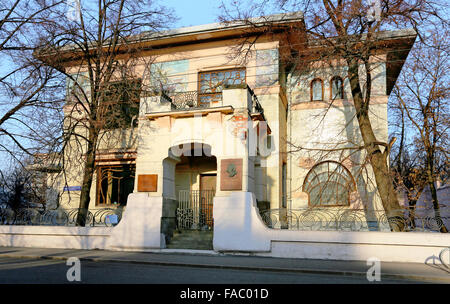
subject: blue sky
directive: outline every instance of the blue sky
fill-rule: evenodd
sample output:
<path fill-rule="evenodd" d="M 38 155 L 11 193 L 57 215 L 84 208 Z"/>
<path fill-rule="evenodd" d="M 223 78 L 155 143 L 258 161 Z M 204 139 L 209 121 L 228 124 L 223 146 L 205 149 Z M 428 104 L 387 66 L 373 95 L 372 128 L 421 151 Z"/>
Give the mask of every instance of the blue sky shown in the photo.
<path fill-rule="evenodd" d="M 219 14 L 219 10 L 218 8 L 221 3 L 221 0 L 164 0 L 160 2 L 166 6 L 174 9 L 176 15 L 181 19 L 175 24 L 175 28 L 205 24 L 217 22 L 217 18 Z"/>

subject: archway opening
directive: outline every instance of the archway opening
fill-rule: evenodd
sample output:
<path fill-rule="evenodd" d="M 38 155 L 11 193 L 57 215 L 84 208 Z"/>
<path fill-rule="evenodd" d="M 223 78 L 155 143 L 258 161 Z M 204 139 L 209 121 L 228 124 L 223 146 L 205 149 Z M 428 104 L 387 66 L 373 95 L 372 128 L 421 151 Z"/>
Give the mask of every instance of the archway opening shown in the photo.
<path fill-rule="evenodd" d="M 216 157 L 210 154 L 210 146 L 203 144 L 196 144 L 194 149 L 194 144 L 185 144 L 179 157 L 180 161 L 175 165 L 175 194 L 177 198 L 176 223 L 176 231 L 168 247 L 169 248 L 202 249 L 212 249 L 212 242 L 214 222 L 213 217 L 213 199 L 216 191 L 217 179 L 217 161 Z"/>

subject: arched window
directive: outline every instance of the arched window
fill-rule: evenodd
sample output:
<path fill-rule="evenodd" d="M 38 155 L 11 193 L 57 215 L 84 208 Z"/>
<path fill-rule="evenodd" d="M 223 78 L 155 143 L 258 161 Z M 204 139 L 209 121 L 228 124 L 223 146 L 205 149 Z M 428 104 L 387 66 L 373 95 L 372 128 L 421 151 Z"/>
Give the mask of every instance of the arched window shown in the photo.
<path fill-rule="evenodd" d="M 350 202 L 350 193 L 356 189 L 355 183 L 351 174 L 350 171 L 339 163 L 334 161 L 325 161 L 315 165 L 308 173 L 304 181 L 303 187 L 303 191 L 309 194 L 309 205 L 313 207 L 324 206 L 348 206 Z"/>
<path fill-rule="evenodd" d="M 343 99 L 344 97 L 343 85 L 343 81 L 341 77 L 337 76 L 336 76 L 331 79 L 331 98 L 332 100 L 339 99 Z"/>
<path fill-rule="evenodd" d="M 311 101 L 322 101 L 323 99 L 323 83 L 322 79 L 318 78 L 315 78 L 311 83 Z"/>

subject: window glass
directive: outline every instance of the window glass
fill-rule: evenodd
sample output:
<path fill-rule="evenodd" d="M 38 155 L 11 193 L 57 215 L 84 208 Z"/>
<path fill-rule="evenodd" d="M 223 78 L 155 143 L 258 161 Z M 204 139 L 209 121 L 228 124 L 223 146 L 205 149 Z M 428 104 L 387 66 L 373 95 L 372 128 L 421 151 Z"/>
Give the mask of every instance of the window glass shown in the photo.
<path fill-rule="evenodd" d="M 227 85 L 234 85 L 245 84 L 246 73 L 245 69 L 241 68 L 242 69 L 234 69 L 217 71 L 205 72 L 201 72 L 199 75 L 199 97 L 200 103 L 209 103 L 221 101 L 222 97 L 222 92 L 223 88 Z"/>
<path fill-rule="evenodd" d="M 99 112 L 99 120 L 103 122 L 103 129 L 128 128 L 132 127 L 132 122 L 137 123 L 137 116 L 139 112 L 139 108 L 141 87 L 141 80 L 127 80 L 125 81 L 111 82 L 105 89 L 103 98 Z"/>
<path fill-rule="evenodd" d="M 323 100 L 323 85 L 322 80 L 318 79 L 316 79 L 312 81 L 311 90 L 312 88 L 312 100 L 315 101 L 319 101 Z"/>
<path fill-rule="evenodd" d="M 116 166 L 99 166 L 97 173 L 98 182 L 97 193 L 97 205 L 123 206 L 126 205 L 128 195 L 133 192 L 135 176 L 135 165 L 118 165 Z"/>
<path fill-rule="evenodd" d="M 70 101 L 75 102 L 79 101 L 84 102 L 84 95 L 88 96 L 90 95 L 89 78 L 88 72 L 84 72 L 82 73 L 73 73 L 66 77 L 66 93 L 67 99 L 70 103 Z"/>
<path fill-rule="evenodd" d="M 350 193 L 355 188 L 353 180 L 349 171 L 337 162 L 331 161 L 327 161 L 318 164 L 310 170 L 305 179 L 303 187 L 303 191 L 309 194 L 309 201 L 311 206 L 344 206 L 349 204 Z"/>

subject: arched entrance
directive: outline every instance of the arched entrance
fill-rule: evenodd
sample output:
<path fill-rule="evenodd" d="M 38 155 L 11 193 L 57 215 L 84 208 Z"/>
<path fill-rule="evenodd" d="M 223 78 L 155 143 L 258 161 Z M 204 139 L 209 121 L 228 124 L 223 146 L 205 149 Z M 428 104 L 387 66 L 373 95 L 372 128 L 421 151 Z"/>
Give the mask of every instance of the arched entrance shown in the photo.
<path fill-rule="evenodd" d="M 173 248 L 204 249 L 212 249 L 212 240 L 214 223 L 213 218 L 213 199 L 216 191 L 217 177 L 217 162 L 216 157 L 210 154 L 211 149 L 208 145 L 202 144 L 191 144 L 187 145 L 185 144 L 175 168 L 175 194 L 177 198 L 176 223 L 176 230 L 167 248 Z"/>

